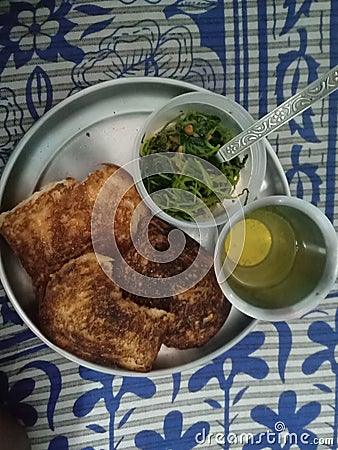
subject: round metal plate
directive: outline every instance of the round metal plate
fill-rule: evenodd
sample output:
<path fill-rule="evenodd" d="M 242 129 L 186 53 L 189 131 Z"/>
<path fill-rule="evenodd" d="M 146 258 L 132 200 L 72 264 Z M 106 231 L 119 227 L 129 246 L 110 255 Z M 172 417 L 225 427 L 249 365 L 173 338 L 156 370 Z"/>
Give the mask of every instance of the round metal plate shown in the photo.
<path fill-rule="evenodd" d="M 64 100 L 41 118 L 25 135 L 13 153 L 7 164 L 0 183 L 0 203 L 1 211 L 11 209 L 19 202 L 47 183 L 71 176 L 81 180 L 98 167 L 103 162 L 110 162 L 120 165 L 127 163 L 132 157 L 133 142 L 140 127 L 151 112 L 159 108 L 172 98 L 181 94 L 202 89 L 188 83 L 168 79 L 140 77 L 114 80 L 102 83 L 86 89 Z M 110 368 L 90 363 L 66 352 L 51 343 L 41 332 L 38 325 L 37 308 L 30 281 L 17 258 L 2 239 L 0 261 L 0 277 L 7 294 L 18 313 L 30 329 L 51 348 L 78 364 L 107 373 L 133 376 L 142 376 L 142 374 L 117 368 Z M 254 326 L 257 321 L 240 312 L 233 307 L 229 316 L 219 333 L 207 344 L 200 348 L 181 350 L 170 349 L 162 346 L 152 371 L 144 376 L 165 375 L 188 369 L 206 362 L 229 349 L 245 336 Z M 267 171 L 259 197 L 278 194 L 290 194 L 285 176 L 277 157 L 266 140 L 267 156 Z M 205 235 L 201 244 L 207 247 L 212 248 L 214 236 Z"/>

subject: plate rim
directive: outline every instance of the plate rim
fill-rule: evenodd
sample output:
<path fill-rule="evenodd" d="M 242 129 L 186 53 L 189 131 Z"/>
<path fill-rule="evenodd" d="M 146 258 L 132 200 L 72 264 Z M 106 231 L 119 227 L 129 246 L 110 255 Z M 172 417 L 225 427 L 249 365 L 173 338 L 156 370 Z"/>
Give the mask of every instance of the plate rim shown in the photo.
<path fill-rule="evenodd" d="M 55 105 L 37 120 L 31 126 L 23 135 L 13 150 L 7 162 L 1 175 L 0 184 L 0 205 L 1 205 L 6 182 L 20 153 L 23 149 L 27 141 L 29 141 L 39 127 L 60 110 L 70 104 L 75 102 L 82 97 L 90 94 L 96 91 L 103 90 L 112 85 L 142 83 L 149 84 L 153 83 L 166 85 L 181 86 L 191 90 L 202 91 L 209 91 L 206 89 L 184 81 L 161 77 L 143 77 L 136 77 L 122 78 L 104 81 L 88 87 L 68 96 Z"/>

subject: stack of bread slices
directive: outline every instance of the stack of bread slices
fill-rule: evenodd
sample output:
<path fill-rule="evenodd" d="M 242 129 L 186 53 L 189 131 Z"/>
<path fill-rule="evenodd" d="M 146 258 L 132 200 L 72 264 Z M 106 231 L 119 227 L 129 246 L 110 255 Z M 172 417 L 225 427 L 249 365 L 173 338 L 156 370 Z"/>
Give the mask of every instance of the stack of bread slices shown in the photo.
<path fill-rule="evenodd" d="M 104 164 L 101 168 L 92 173 L 81 183 L 71 178 L 47 185 L 9 211 L 0 214 L 0 232 L 19 259 L 31 279 L 39 309 L 39 327 L 48 339 L 61 348 L 82 359 L 105 366 L 116 366 L 135 371 L 147 372 L 151 369 L 162 345 L 182 349 L 200 346 L 209 341 L 221 327 L 229 313 L 230 305 L 223 295 L 217 283 L 212 266 L 212 256 L 199 247 L 198 243 L 186 235 L 185 247 L 176 261 L 161 263 L 146 257 L 138 251 L 136 243 L 142 247 L 144 236 L 143 226 L 147 226 L 147 236 L 155 251 L 167 251 L 169 244 L 168 236 L 173 227 L 157 218 L 150 218 L 150 212 L 144 205 L 127 172 L 113 164 Z M 177 275 L 185 270 L 192 264 L 198 252 L 202 252 L 202 260 L 211 267 L 196 284 L 183 292 L 176 293 L 174 285 L 172 293 L 164 298 L 138 295 L 125 289 L 135 272 L 144 275 L 145 284 L 148 277 L 154 277 L 160 280 Z M 92 238 L 92 215 L 96 199 L 108 179 L 110 184 L 109 202 L 115 206 L 113 230 L 116 245 L 125 262 L 133 270 L 129 273 L 110 255 L 94 253 Z M 115 282 L 114 272 L 123 282 Z"/>

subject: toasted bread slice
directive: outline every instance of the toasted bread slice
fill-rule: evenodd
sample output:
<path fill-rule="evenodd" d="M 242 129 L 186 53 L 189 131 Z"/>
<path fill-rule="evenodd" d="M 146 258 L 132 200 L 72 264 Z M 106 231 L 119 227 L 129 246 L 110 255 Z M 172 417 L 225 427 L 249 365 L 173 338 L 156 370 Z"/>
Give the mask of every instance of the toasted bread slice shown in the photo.
<path fill-rule="evenodd" d="M 91 223 L 93 208 L 97 197 L 102 187 L 113 174 L 118 174 L 109 181 L 110 188 L 118 194 L 124 186 L 130 184 L 130 175 L 113 164 L 105 164 L 103 168 L 91 173 L 82 183 L 77 183 L 73 178 L 48 186 L 41 191 L 36 193 L 10 211 L 0 215 L 0 231 L 19 258 L 32 280 L 38 297 L 41 298 L 45 285 L 48 280 L 49 275 L 57 271 L 69 260 L 87 252 L 92 249 L 91 231 Z M 129 225 L 133 211 L 142 200 L 133 186 L 122 199 L 116 214 L 114 231 L 118 245 L 123 245 L 131 240 L 130 229 Z M 138 208 L 140 215 L 147 210 Z"/>
<path fill-rule="evenodd" d="M 0 214 L 0 231 L 7 241 L 12 249 L 19 257 L 22 264 L 32 279 L 35 287 L 44 280 L 46 273 L 50 273 L 59 267 L 59 263 L 58 252 L 56 248 L 62 240 L 60 235 L 61 227 L 63 228 L 62 239 L 65 234 L 65 223 L 57 225 L 55 218 L 63 205 L 64 206 L 72 194 L 76 181 L 70 178 L 57 183 L 52 183 L 46 186 L 40 191 L 36 192 L 28 199 L 21 202 L 13 210 Z"/>
<path fill-rule="evenodd" d="M 96 191 L 92 197 L 95 201 L 91 222 L 93 243 L 95 252 L 101 254 L 114 258 L 117 249 L 123 255 L 125 250 L 132 242 L 132 238 L 136 233 L 140 225 L 145 218 L 149 216 L 150 212 L 143 202 L 136 188 L 135 188 L 133 179 L 130 174 L 120 167 L 109 179 L 100 192 L 98 197 Z"/>
<path fill-rule="evenodd" d="M 94 253 L 89 253 L 67 263 L 57 273 L 53 274 L 47 286 L 44 298 L 40 303 L 40 325 L 42 330 L 49 339 L 60 347 L 81 358 L 94 362 L 110 366 L 115 365 L 135 371 L 149 371 L 157 355 L 170 321 L 171 315 L 162 310 L 142 307 L 127 299 L 123 299 L 121 289 L 105 275 L 100 266 Z M 112 264 L 110 259 L 101 257 L 101 264 Z"/>
<path fill-rule="evenodd" d="M 166 335 L 164 341 L 165 346 L 181 349 L 201 346 L 208 342 L 220 329 L 230 312 L 231 305 L 225 297 L 220 289 L 215 276 L 213 267 L 195 286 L 182 293 L 176 295 L 172 298 L 169 311 L 174 314 L 175 318 Z"/>
<path fill-rule="evenodd" d="M 222 326 L 230 311 L 230 304 L 223 294 L 218 284 L 214 273 L 212 255 L 202 249 L 196 241 L 186 235 L 186 244 L 180 255 L 172 261 L 163 263 L 153 261 L 152 255 L 144 257 L 144 236 L 137 233 L 135 241 L 138 251 L 132 245 L 124 257 L 130 268 L 146 277 L 163 278 L 173 277 L 172 292 L 164 298 L 152 297 L 126 293 L 137 304 L 150 307 L 163 309 L 174 314 L 174 320 L 170 325 L 164 340 L 166 346 L 184 349 L 203 345 L 211 339 Z M 148 229 L 148 237 L 155 251 L 171 251 L 168 236 L 174 228 L 157 218 L 153 218 Z M 194 282 L 193 286 L 180 293 L 182 289 L 181 281 L 175 276 L 188 269 L 191 265 L 192 271 L 188 274 Z M 133 270 L 128 270 L 124 273 L 119 273 L 117 266 L 115 273 L 122 277 L 127 277 L 130 287 L 133 282 Z M 198 268 L 194 263 L 199 251 L 201 256 Z M 201 266 L 205 271 L 205 275 L 201 277 Z M 137 286 L 142 293 L 142 285 Z M 145 277 L 143 283 L 148 283 Z"/>

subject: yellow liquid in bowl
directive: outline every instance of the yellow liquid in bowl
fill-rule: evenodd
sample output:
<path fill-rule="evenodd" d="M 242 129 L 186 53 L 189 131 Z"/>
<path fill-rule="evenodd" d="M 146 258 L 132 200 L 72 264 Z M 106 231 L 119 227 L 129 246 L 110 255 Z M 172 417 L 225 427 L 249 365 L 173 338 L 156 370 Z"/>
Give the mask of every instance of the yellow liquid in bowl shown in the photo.
<path fill-rule="evenodd" d="M 242 247 L 242 251 L 232 277 L 242 284 L 247 286 L 258 287 L 265 287 L 272 286 L 280 282 L 287 276 L 293 265 L 297 249 L 297 242 L 291 225 L 281 216 L 272 212 L 262 208 L 247 215 L 244 220 L 244 223 L 237 223 L 230 232 L 225 242 L 225 254 L 234 261 L 238 256 L 239 247 Z M 242 230 L 244 230 L 244 241 L 240 242 L 243 235 Z"/>
<path fill-rule="evenodd" d="M 260 208 L 247 214 L 243 222 L 237 222 L 226 238 L 224 246 L 223 260 L 225 273 L 235 264 L 235 268 L 228 278 L 227 282 L 237 295 L 247 302 L 261 307 L 278 308 L 293 304 L 313 290 L 320 278 L 325 264 L 325 249 L 323 237 L 315 224 L 290 208 L 270 206 Z M 232 264 L 228 264 L 226 259 L 231 260 Z"/>
<path fill-rule="evenodd" d="M 270 252 L 272 244 L 272 236 L 268 227 L 262 222 L 256 219 L 248 218 L 235 224 L 231 231 L 227 236 L 225 243 L 225 252 L 232 261 L 238 261 L 238 264 L 243 267 L 251 267 L 263 262 Z"/>

